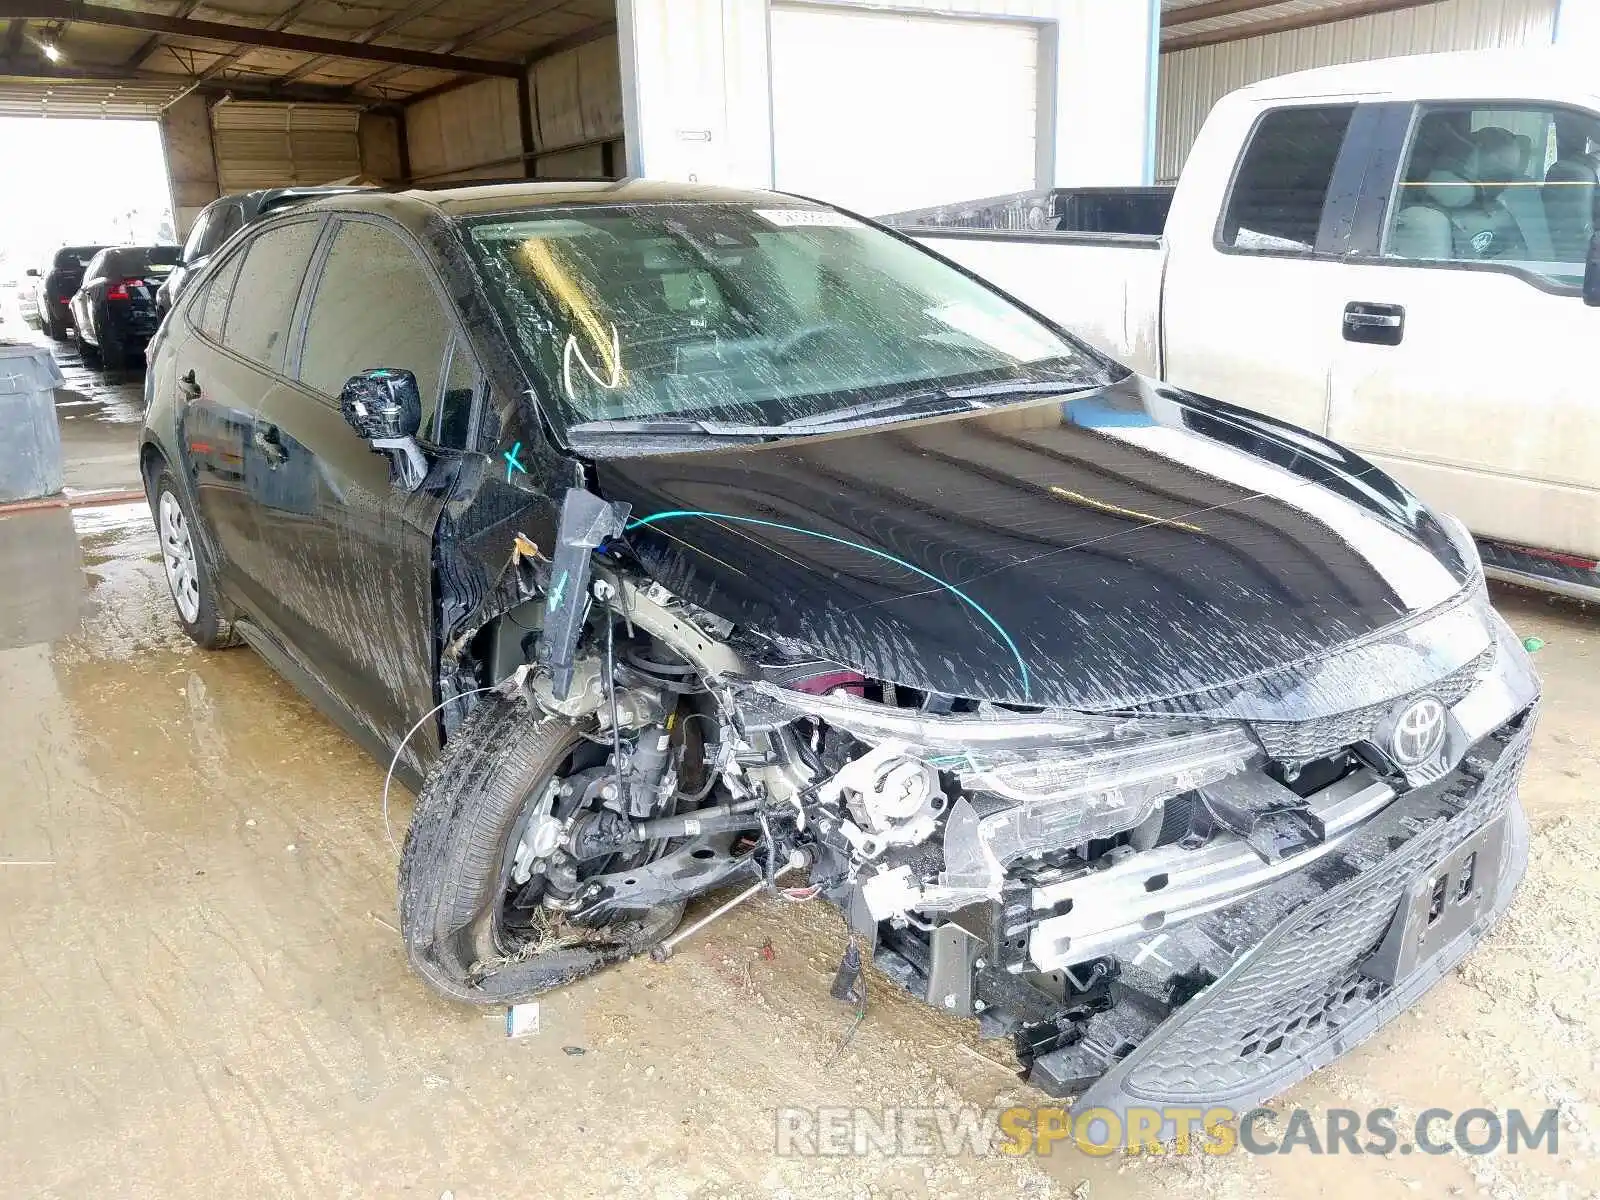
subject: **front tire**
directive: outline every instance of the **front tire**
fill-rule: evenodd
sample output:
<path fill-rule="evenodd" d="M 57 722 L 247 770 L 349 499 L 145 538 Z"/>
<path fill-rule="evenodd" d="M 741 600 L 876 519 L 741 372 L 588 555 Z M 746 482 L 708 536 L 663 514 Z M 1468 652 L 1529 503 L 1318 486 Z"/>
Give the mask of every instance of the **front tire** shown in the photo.
<path fill-rule="evenodd" d="M 157 479 L 151 501 L 164 568 L 181 627 L 192 640 L 205 649 L 222 649 L 239 644 L 237 636 L 221 613 L 213 579 L 196 540 L 195 523 L 170 471 L 163 469 Z"/>
<path fill-rule="evenodd" d="M 410 964 L 441 996 L 473 1004 L 496 1005 L 519 1002 L 651 949 L 677 927 L 685 908 L 681 902 L 658 907 L 639 919 L 595 931 L 598 937 L 569 944 L 533 947 L 506 924 L 504 914 L 511 843 L 531 797 L 539 795 L 586 740 L 569 722 L 545 718 L 524 700 L 487 694 L 453 735 L 425 781 L 404 846 L 398 880 L 401 930 Z"/>

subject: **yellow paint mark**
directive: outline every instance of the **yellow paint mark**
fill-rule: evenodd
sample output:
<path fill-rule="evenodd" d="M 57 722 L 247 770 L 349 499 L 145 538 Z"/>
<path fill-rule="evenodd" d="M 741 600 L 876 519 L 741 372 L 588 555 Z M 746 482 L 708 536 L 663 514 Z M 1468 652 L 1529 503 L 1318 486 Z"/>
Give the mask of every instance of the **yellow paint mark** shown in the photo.
<path fill-rule="evenodd" d="M 575 321 L 588 338 L 603 365 L 606 376 L 617 381 L 613 386 L 619 386 L 624 376 L 612 336 L 600 319 L 591 300 L 579 282 L 560 260 L 553 245 L 543 237 L 530 237 L 519 243 L 515 253 L 524 269 L 555 295 L 570 311 Z"/>
<path fill-rule="evenodd" d="M 1151 524 L 1167 526 L 1198 534 L 1206 532 L 1201 527 L 1181 521 L 1163 518 L 1104 502 L 1058 486 L 1050 486 L 1048 490 L 1057 497 L 1110 514 L 1132 518 Z"/>

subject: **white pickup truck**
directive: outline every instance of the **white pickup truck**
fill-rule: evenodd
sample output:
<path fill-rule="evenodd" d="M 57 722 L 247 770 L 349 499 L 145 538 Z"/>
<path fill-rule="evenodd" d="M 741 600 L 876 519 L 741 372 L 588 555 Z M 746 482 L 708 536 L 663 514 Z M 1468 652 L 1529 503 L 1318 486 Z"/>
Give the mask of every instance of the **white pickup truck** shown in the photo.
<path fill-rule="evenodd" d="M 1600 265 L 1595 216 L 1600 163 L 1600 81 L 1591 62 L 1551 50 L 1421 56 L 1314 70 L 1247 86 L 1217 103 L 1192 150 L 1161 227 L 1162 196 L 1130 189 L 1122 206 L 1108 189 L 1087 198 L 1139 232 L 1084 233 L 1084 194 L 1035 192 L 888 218 L 922 243 L 993 282 L 1136 369 L 1197 392 L 1226 398 L 1331 437 L 1389 472 L 1431 503 L 1464 519 L 1481 541 L 1489 574 L 1600 599 Z"/>

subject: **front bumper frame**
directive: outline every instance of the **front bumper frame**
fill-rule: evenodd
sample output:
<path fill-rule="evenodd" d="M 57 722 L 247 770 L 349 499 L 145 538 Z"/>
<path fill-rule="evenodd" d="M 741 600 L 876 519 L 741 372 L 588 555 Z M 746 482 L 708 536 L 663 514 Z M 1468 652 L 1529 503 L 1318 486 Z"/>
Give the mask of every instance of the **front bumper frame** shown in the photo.
<path fill-rule="evenodd" d="M 1085 1041 L 1106 1057 L 1106 1066 L 1084 1087 L 1084 1048 L 1068 1046 L 1032 1061 L 1029 1080 L 1053 1094 L 1076 1094 L 1075 1109 L 1104 1108 L 1125 1116 L 1132 1107 L 1225 1107 L 1241 1112 L 1347 1052 L 1400 1013 L 1464 957 L 1508 907 L 1528 864 L 1528 826 L 1516 793 L 1537 718 L 1538 682 L 1526 655 L 1504 623 L 1496 619 L 1497 661 L 1490 675 L 1452 709 L 1452 736 L 1462 738 L 1457 768 L 1430 784 L 1400 793 L 1347 825 L 1330 852 L 1297 861 L 1243 891 L 1228 888 L 1221 904 L 1196 904 L 1191 918 L 1117 952 L 1126 985 L 1149 996 L 1172 996 L 1178 979 L 1203 981 L 1161 1018 L 1139 1023 L 1114 1010 L 1092 1019 Z M 1505 851 L 1480 918 L 1392 985 L 1365 971 L 1415 879 L 1495 821 L 1506 820 Z M 1376 794 L 1363 785 L 1352 794 L 1371 800 Z"/>

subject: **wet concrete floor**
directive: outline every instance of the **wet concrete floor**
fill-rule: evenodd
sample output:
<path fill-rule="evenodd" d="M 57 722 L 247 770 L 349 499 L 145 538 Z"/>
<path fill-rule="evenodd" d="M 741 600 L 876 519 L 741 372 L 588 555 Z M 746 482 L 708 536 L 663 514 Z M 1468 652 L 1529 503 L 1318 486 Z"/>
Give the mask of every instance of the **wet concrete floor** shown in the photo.
<path fill-rule="evenodd" d="M 1539 635 L 1548 701 L 1525 791 L 1535 831 L 1531 876 L 1509 918 L 1415 1010 L 1281 1100 L 1279 1106 L 1395 1107 L 1407 1120 L 1426 1107 L 1563 1108 L 1557 1155 L 1093 1159 L 1060 1146 L 1051 1157 L 892 1155 L 810 1159 L 775 1154 L 776 1108 L 1042 1104 L 1010 1074 L 1006 1049 L 902 996 L 876 975 L 861 1024 L 826 996 L 843 931 L 823 906 L 758 900 L 685 944 L 669 964 L 634 962 L 545 998 L 538 1034 L 508 1041 L 502 1017 L 442 1003 L 408 972 L 394 929 L 394 859 L 378 810 L 382 770 L 247 650 L 200 652 L 176 628 L 147 511 L 128 505 L 0 517 L 0 1146 L 0 1197 L 638 1197 L 1038 1197 L 1591 1196 L 1599 1183 L 1594 1098 L 1600 1095 L 1600 958 L 1593 927 L 1600 896 L 1600 618 L 1577 607 L 1508 589 L 1497 598 L 1520 633 Z"/>

